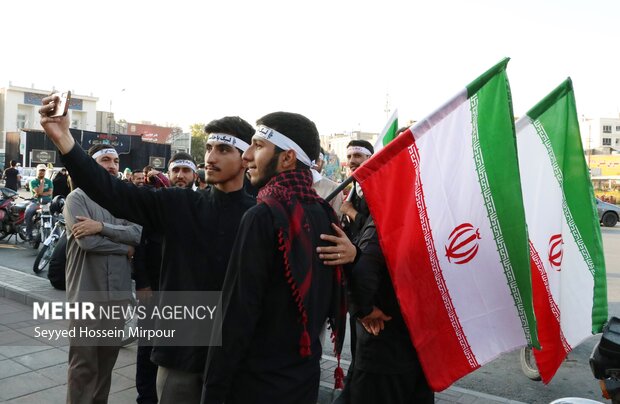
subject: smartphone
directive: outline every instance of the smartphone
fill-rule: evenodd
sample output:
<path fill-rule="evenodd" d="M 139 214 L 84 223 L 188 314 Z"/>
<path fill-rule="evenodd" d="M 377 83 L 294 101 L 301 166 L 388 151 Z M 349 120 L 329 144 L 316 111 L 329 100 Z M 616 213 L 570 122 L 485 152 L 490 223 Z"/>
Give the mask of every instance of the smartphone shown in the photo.
<path fill-rule="evenodd" d="M 58 96 L 59 100 L 56 104 L 55 109 L 51 112 L 50 112 L 49 116 L 52 117 L 66 116 L 68 111 L 71 97 L 71 90 L 63 93 L 54 93 L 53 96 Z"/>

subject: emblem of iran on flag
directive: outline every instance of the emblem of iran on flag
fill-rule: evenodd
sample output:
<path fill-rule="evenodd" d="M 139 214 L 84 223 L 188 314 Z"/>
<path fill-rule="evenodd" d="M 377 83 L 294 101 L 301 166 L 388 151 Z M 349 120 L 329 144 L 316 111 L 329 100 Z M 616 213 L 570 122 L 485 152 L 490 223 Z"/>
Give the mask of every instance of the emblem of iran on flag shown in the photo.
<path fill-rule="evenodd" d="M 456 380 L 506 352 L 527 344 L 537 346 L 536 327 L 532 304 L 528 241 L 521 195 L 512 109 L 506 72 L 507 58 L 475 80 L 441 108 L 397 137 L 380 152 L 355 171 L 354 176 L 361 185 L 377 227 L 381 244 L 403 315 L 429 384 L 436 391 L 447 388 Z"/>

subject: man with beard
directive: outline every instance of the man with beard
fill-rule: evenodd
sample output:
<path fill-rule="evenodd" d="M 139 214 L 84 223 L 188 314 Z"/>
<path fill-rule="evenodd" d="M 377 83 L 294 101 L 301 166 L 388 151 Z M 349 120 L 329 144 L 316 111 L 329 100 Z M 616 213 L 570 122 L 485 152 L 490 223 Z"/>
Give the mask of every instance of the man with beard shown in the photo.
<path fill-rule="evenodd" d="M 145 175 L 143 171 L 141 170 L 136 169 L 132 172 L 131 181 L 132 183 L 137 186 L 144 186 L 145 184 Z"/>
<path fill-rule="evenodd" d="M 43 128 L 62 153 L 62 160 L 72 174 L 72 178 L 89 196 L 115 214 L 141 224 L 163 235 L 162 264 L 160 278 L 160 291 L 221 291 L 228 262 L 241 217 L 256 202 L 243 191 L 244 164 L 241 155 L 248 147 L 255 129 L 240 117 L 226 117 L 209 123 L 205 129 L 211 145 L 204 158 L 208 161 L 207 179 L 213 186 L 206 192 L 195 192 L 190 188 L 194 180 L 195 163 L 178 153 L 170 164 L 170 178 L 176 187 L 152 190 L 127 184 L 110 176 L 91 161 L 75 143 L 69 131 L 68 117 L 46 117 L 57 101 L 57 97 L 49 96 L 44 99 L 40 110 Z M 160 403 L 190 403 L 199 401 L 202 387 L 202 378 L 208 346 L 161 346 L 155 345 L 151 358 L 159 366 L 157 386 Z"/>
<path fill-rule="evenodd" d="M 340 210 L 343 215 L 342 220 L 343 228 L 347 235 L 354 243 L 358 244 L 361 233 L 369 218 L 371 218 L 369 209 L 360 186 L 354 181 L 353 186 L 346 200 L 342 204 Z M 352 173 L 361 165 L 373 155 L 374 151 L 373 147 L 368 141 L 362 140 L 351 140 L 347 146 L 347 163 L 349 168 Z M 345 379 L 345 387 L 334 403 L 339 404 L 349 403 L 350 398 L 350 387 L 349 383 L 355 370 L 355 363 L 357 342 L 356 335 L 357 322 L 353 313 L 350 313 L 350 336 L 352 356 L 353 358 Z M 352 273 L 347 273 L 347 278 L 351 277 Z"/>
<path fill-rule="evenodd" d="M 222 347 L 211 347 L 207 363 L 202 403 L 289 403 L 304 404 L 317 402 L 320 373 L 321 344 L 319 336 L 328 317 L 337 342 L 337 349 L 341 347 L 345 307 L 342 298 L 342 281 L 341 266 L 329 267 L 313 252 L 317 246 L 327 246 L 320 234 L 343 234 L 336 224 L 337 219 L 331 207 L 312 188 L 311 160 L 318 158 L 320 143 L 315 124 L 302 115 L 277 111 L 257 120 L 258 127 L 251 146 L 243 155 L 253 185 L 259 187 L 258 204 L 244 214 L 233 249 L 223 289 L 223 320 L 221 332 Z M 352 261 L 356 253 L 355 247 L 349 243 L 348 248 L 333 252 L 334 263 L 343 264 Z M 342 377 L 342 371 L 338 366 L 337 377 Z"/>
<path fill-rule="evenodd" d="M 341 212 L 345 215 L 343 226 L 348 236 L 355 242 L 359 233 L 364 226 L 370 214 L 369 208 L 363 196 L 361 187 L 354 181 L 353 186 L 348 198 L 341 206 Z M 347 163 L 349 168 L 352 173 L 362 164 L 371 157 L 374 152 L 373 146 L 368 142 L 364 140 L 351 140 L 347 146 Z"/>
<path fill-rule="evenodd" d="M 178 152 L 172 156 L 168 166 L 168 176 L 172 187 L 189 188 L 191 189 L 197 177 L 196 171 L 197 171 L 196 163 L 191 155 L 185 152 Z"/>
<path fill-rule="evenodd" d="M 134 254 L 134 248 L 140 242 L 141 226 L 113 217 L 110 212 L 98 205 L 81 189 L 77 188 L 67 196 L 64 213 L 67 226 L 67 244 L 66 281 L 67 301 L 73 303 L 82 301 L 93 302 L 102 306 L 118 304 L 129 299 L 131 287 L 131 259 Z M 120 339 L 84 340 L 78 337 L 70 339 L 68 368 L 67 403 L 102 403 L 107 401 L 111 383 L 111 374 L 120 349 Z M 111 145 L 94 145 L 89 151 L 89 162 L 100 168 L 102 178 L 115 179 L 118 172 L 118 154 Z M 70 320 L 69 329 L 81 330 L 85 328 L 107 331 L 123 327 L 123 319 L 117 320 L 98 318 L 93 320 L 79 319 Z"/>

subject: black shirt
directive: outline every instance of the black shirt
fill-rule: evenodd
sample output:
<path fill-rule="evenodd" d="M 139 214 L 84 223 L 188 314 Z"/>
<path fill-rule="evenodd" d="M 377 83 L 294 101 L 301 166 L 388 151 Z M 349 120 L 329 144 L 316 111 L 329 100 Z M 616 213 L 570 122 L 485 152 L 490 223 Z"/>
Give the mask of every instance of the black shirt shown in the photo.
<path fill-rule="evenodd" d="M 225 194 L 212 186 L 208 191 L 195 192 L 188 188 L 162 188 L 154 190 L 144 187 L 138 187 L 111 176 L 77 145 L 62 158 L 76 186 L 82 189 L 97 203 L 111 212 L 114 216 L 132 221 L 162 235 L 162 262 L 160 278 L 160 291 L 221 291 L 232 246 L 242 217 L 246 210 L 255 205 L 255 200 L 241 190 Z M 155 346 L 151 358 L 158 365 L 191 372 L 203 372 L 208 347 L 161 347 Z"/>
<path fill-rule="evenodd" d="M 10 167 L 4 171 L 5 185 L 6 187 L 11 189 L 17 191 L 20 185 L 18 179 L 19 172 L 16 168 Z"/>
<path fill-rule="evenodd" d="M 224 319 L 222 327 L 222 347 L 211 347 L 207 363 L 205 387 L 203 391 L 202 403 L 293 403 L 297 404 L 316 403 L 320 377 L 321 345 L 319 335 L 328 316 L 332 295 L 333 268 L 322 265 L 317 253 L 313 255 L 312 283 L 308 292 L 308 303 L 306 307 L 309 318 L 307 328 L 311 344 L 311 356 L 304 358 L 300 356 L 299 342 L 303 328 L 299 321 L 299 313 L 286 280 L 282 252 L 278 250 L 278 242 L 271 212 L 265 204 L 259 204 L 247 212 L 242 220 L 232 254 L 223 290 Z M 310 227 L 310 237 L 314 246 L 327 245 L 319 237 L 321 233 L 332 234 L 329 219 L 321 204 L 301 204 Z"/>
<path fill-rule="evenodd" d="M 386 315 L 391 316 L 391 320 L 385 322 L 385 328 L 376 336 L 369 333 L 357 322 L 356 327 L 357 338 L 356 345 L 355 368 L 369 372 L 387 374 L 395 374 L 407 372 L 419 368 L 418 358 L 404 321 L 379 242 L 375 226 L 371 218 L 360 234 L 359 243 L 361 254 L 352 271 L 351 286 L 354 304 L 351 308 L 352 316 L 361 318 L 369 314 L 375 306 L 382 310 Z"/>
<path fill-rule="evenodd" d="M 68 182 L 68 175 L 64 175 L 60 172 L 58 172 L 53 181 L 53 197 L 60 195 L 66 198 L 70 192 L 70 188 Z"/>

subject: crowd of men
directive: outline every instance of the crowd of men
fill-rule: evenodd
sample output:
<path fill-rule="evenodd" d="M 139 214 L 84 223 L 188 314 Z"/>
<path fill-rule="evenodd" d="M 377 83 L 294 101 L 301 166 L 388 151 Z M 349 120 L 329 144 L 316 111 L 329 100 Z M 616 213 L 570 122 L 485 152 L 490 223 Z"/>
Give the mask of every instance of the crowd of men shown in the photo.
<path fill-rule="evenodd" d="M 346 200 L 341 193 L 328 203 L 323 199 L 339 186 L 320 175 L 323 152 L 315 124 L 302 115 L 282 111 L 263 116 L 254 127 L 239 117 L 226 117 L 211 122 L 204 128 L 208 136 L 203 169 L 187 153 L 178 153 L 169 161 L 168 176 L 149 167 L 127 172 L 124 180 L 118 179 L 118 155 L 112 146 L 97 145 L 85 153 L 69 134 L 69 118 L 48 116 L 58 100 L 51 96 L 44 99 L 40 110 L 42 127 L 60 151 L 74 186 L 65 203 L 67 226 L 67 300 L 78 301 L 86 294 L 103 306 L 127 300 L 133 272 L 139 299 L 147 302 L 154 290 L 163 302 L 168 291 L 222 291 L 222 303 L 214 334 L 221 335 L 221 345 L 171 346 L 139 342 L 136 383 L 140 403 L 317 403 L 322 349 L 321 339 L 327 321 L 338 358 L 344 341 L 347 305 L 351 320 L 353 358 L 339 403 L 430 403 L 434 400 L 418 361 L 395 296 L 372 219 L 359 185 L 355 183 Z M 67 403 L 107 402 L 118 345 L 80 346 L 70 342 Z M 367 141 L 352 141 L 346 152 L 352 172 L 374 153 Z M 89 320 L 92 327 L 118 327 L 103 320 Z M 338 365 L 335 372 L 337 387 L 342 387 L 343 372 Z"/>

